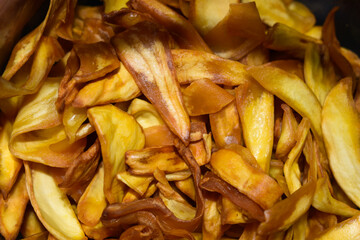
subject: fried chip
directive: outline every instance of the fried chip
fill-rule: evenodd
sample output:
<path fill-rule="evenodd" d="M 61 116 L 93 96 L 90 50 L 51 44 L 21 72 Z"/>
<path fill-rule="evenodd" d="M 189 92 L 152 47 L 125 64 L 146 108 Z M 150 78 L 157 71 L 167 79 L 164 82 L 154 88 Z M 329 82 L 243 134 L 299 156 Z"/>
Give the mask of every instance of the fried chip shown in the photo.
<path fill-rule="evenodd" d="M 253 167 L 237 153 L 231 150 L 222 149 L 212 154 L 210 163 L 214 172 L 224 180 L 236 188 L 242 193 L 246 195 L 255 202 L 259 204 L 262 208 L 267 209 L 274 205 L 278 200 L 282 194 L 282 190 L 276 181 L 259 169 Z M 226 158 L 226 162 L 222 160 Z"/>
<path fill-rule="evenodd" d="M 25 163 L 26 177 L 26 185 L 28 190 L 31 203 L 39 219 L 47 230 L 58 239 L 81 239 L 79 240 L 87 239 L 67 197 L 58 187 L 53 177 L 49 173 L 48 168 L 44 165 L 36 163 Z M 64 220 L 59 223 L 58 219 Z"/>
<path fill-rule="evenodd" d="M 144 148 L 143 150 L 133 151 L 127 151 L 125 156 L 125 160 L 126 164 L 130 167 L 129 172 L 136 175 L 152 175 L 155 170 L 158 169 L 167 173 L 172 173 L 185 170 L 189 169 L 185 163 L 175 151 L 173 147 L 154 147 L 150 148 Z"/>
<path fill-rule="evenodd" d="M 225 59 L 220 57 L 213 54 L 193 50 L 181 49 L 172 49 L 171 52 L 173 59 L 176 72 L 177 78 L 180 84 L 186 84 L 191 83 L 195 81 L 204 79 L 208 79 L 217 84 L 223 84 L 227 86 L 235 86 L 246 82 L 252 78 L 247 72 L 244 65 L 238 62 Z"/>
<path fill-rule="evenodd" d="M 72 78 L 77 82 L 86 82 L 102 77 L 116 69 L 119 68 L 120 64 L 115 52 L 111 45 L 103 42 L 91 44 L 78 44 L 74 45 L 75 52 L 79 58 L 80 62 L 80 68 Z"/>
<path fill-rule="evenodd" d="M 96 173 L 79 200 L 77 207 L 77 215 L 80 221 L 87 226 L 92 227 L 100 223 L 100 218 L 103 211 L 107 205 L 104 192 L 104 165 L 100 164 Z"/>
<path fill-rule="evenodd" d="M 117 53 L 127 69 L 131 73 L 140 89 L 144 94 L 154 105 L 156 109 L 160 114 L 170 129 L 186 143 L 189 141 L 190 127 L 189 118 L 183 106 L 179 86 L 176 82 L 176 79 L 167 40 L 167 35 L 151 23 L 145 23 L 115 36 L 112 42 L 116 47 Z"/>
<path fill-rule="evenodd" d="M 345 78 L 340 81 L 330 92 L 326 98 L 324 104 L 322 111 L 322 126 L 324 133 L 324 140 L 330 163 L 331 169 L 336 180 L 347 195 L 356 205 L 360 205 L 359 198 L 357 180 L 357 170 L 359 166 L 360 153 L 359 150 L 360 140 L 359 136 L 360 132 L 359 117 L 355 107 L 351 92 L 351 78 Z"/>
<path fill-rule="evenodd" d="M 140 91 L 132 77 L 123 65 L 124 64 L 120 63 L 120 69 L 115 73 L 98 81 L 87 84 L 84 88 L 80 89 L 72 103 L 73 106 L 81 108 L 117 102 L 122 102 L 126 101 L 131 100 L 139 95 Z"/>
<path fill-rule="evenodd" d="M 88 110 L 88 117 L 91 123 L 95 128 L 99 138 L 104 165 L 105 176 L 104 179 L 104 192 L 109 203 L 121 202 L 124 194 L 122 184 L 116 178 L 117 173 L 125 170 L 125 152 L 129 150 L 142 149 L 145 143 L 145 138 L 140 127 L 133 117 L 112 105 L 104 105 L 106 106 L 93 107 Z"/>
<path fill-rule="evenodd" d="M 299 78 L 295 75 L 285 72 L 285 71 L 271 66 L 272 63 L 260 66 L 253 66 L 248 70 L 257 81 L 267 90 L 284 101 L 287 104 L 304 117 L 307 117 L 310 121 L 314 132 L 317 137 L 322 137 L 321 122 L 321 106 L 319 102 L 316 97 L 307 85 Z"/>
<path fill-rule="evenodd" d="M 75 158 L 80 155 L 84 148 L 87 140 L 85 138 L 73 143 L 69 143 L 63 126 L 61 124 L 61 118 L 55 107 L 55 102 L 57 98 L 57 93 L 59 85 L 59 79 L 53 79 L 49 78 L 43 85 L 37 94 L 28 96 L 24 99 L 24 103 L 17 116 L 14 123 L 9 145 L 9 148 L 13 155 L 24 160 L 32 161 L 42 163 L 46 165 L 58 167 L 68 167 Z"/>
<path fill-rule="evenodd" d="M 159 2 L 155 0 L 130 0 L 129 2 L 130 6 L 136 10 L 150 14 L 154 19 L 162 24 L 174 37 L 181 47 L 187 49 L 198 50 L 206 52 L 211 52 L 211 51 L 194 27 L 183 17 L 175 11 Z"/>
<path fill-rule="evenodd" d="M 199 80 L 192 83 L 183 91 L 183 95 L 184 103 L 186 109 L 190 116 L 197 116 L 206 114 L 215 113 L 219 111 L 224 107 L 234 100 L 234 97 L 226 91 L 209 80 L 205 79 L 203 80 Z M 208 97 L 211 96 L 211 98 Z"/>
<path fill-rule="evenodd" d="M 7 198 L 8 199 L 4 199 L 0 194 L 0 233 L 7 239 L 16 239 L 20 229 L 22 220 L 26 209 L 27 204 L 29 200 L 28 194 L 26 188 L 24 171 L 20 172 L 17 180 Z"/>
<path fill-rule="evenodd" d="M 7 199 L 8 194 L 12 188 L 17 178 L 19 172 L 22 166 L 22 162 L 11 154 L 8 146 L 12 129 L 12 123 L 8 120 L 4 120 L 1 131 L 0 138 L 0 190 L 2 195 L 4 199 Z"/>
<path fill-rule="evenodd" d="M 245 143 L 261 167 L 266 172 L 268 172 L 270 165 L 271 155 L 273 146 L 274 130 L 274 96 L 257 83 L 252 81 L 240 86 L 236 89 L 236 104 L 239 115 L 240 116 L 243 133 Z"/>
<path fill-rule="evenodd" d="M 265 27 L 260 18 L 259 13 L 254 3 L 235 3 L 230 5 L 229 11 L 225 17 L 210 31 L 203 37 L 213 51 L 218 55 L 225 58 L 236 60 L 240 59 L 253 50 L 262 43 L 265 37 Z"/>

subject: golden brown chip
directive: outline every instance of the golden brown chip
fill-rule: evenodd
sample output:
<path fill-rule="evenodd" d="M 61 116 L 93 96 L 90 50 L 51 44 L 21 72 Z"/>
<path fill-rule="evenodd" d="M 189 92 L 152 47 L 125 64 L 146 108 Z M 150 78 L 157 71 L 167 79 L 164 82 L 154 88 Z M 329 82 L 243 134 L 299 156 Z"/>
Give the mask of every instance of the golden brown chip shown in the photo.
<path fill-rule="evenodd" d="M 310 120 L 314 133 L 317 137 L 321 138 L 322 134 L 321 125 L 321 106 L 319 102 L 316 97 L 307 85 L 299 78 L 296 75 L 288 73 L 283 70 L 279 69 L 268 64 L 268 65 L 257 66 L 252 67 L 248 70 L 255 79 L 267 90 L 284 101 L 287 104 L 304 117 L 306 117 Z"/>
<path fill-rule="evenodd" d="M 188 167 L 185 163 L 175 151 L 173 147 L 169 146 L 170 147 L 159 147 L 145 148 L 141 150 L 133 151 L 127 151 L 125 156 L 125 160 L 126 164 L 130 167 L 129 172 L 136 175 L 152 175 L 155 170 L 158 169 L 167 173 L 172 173 L 188 169 Z"/>
<path fill-rule="evenodd" d="M 185 84 L 193 82 L 199 80 L 204 79 L 208 79 L 217 84 L 223 84 L 227 86 L 235 86 L 243 83 L 250 80 L 251 76 L 247 72 L 244 65 L 236 61 L 227 60 L 216 55 L 199 51 L 184 49 L 172 49 L 171 52 L 173 59 L 176 72 L 177 78 L 180 84 Z"/>
<path fill-rule="evenodd" d="M 279 199 L 283 192 L 277 182 L 260 169 L 252 167 L 251 165 L 238 154 L 231 150 L 223 149 L 212 154 L 210 163 L 214 172 L 224 180 L 236 188 L 241 192 L 260 205 L 262 208 L 267 209 L 274 205 Z M 222 160 L 226 159 L 226 161 Z"/>
<path fill-rule="evenodd" d="M 77 207 L 77 215 L 79 220 L 84 224 L 90 227 L 94 227 L 96 225 L 100 223 L 100 218 L 103 211 L 107 205 L 104 192 L 104 165 L 101 163 L 95 175 L 86 189 L 79 200 Z"/>
<path fill-rule="evenodd" d="M 115 178 L 117 173 L 125 170 L 125 152 L 129 150 L 135 150 L 143 148 L 145 143 L 145 138 L 139 125 L 132 116 L 112 105 L 104 105 L 106 106 L 93 107 L 88 110 L 88 117 L 91 123 L 95 128 L 100 141 L 105 173 L 104 182 L 104 192 L 109 203 L 121 202 L 124 194 L 124 185 Z"/>
<path fill-rule="evenodd" d="M 251 81 L 243 85 L 240 85 L 236 90 L 236 104 L 239 115 L 240 116 L 243 133 L 245 143 L 261 167 L 266 172 L 268 172 L 270 165 L 271 155 L 273 147 L 274 129 L 274 96 L 260 85 L 257 82 Z"/>
<path fill-rule="evenodd" d="M 18 159 L 12 155 L 10 151 L 8 146 L 12 129 L 12 123 L 5 119 L 1 127 L 0 131 L 0 189 L 2 196 L 6 199 L 16 180 L 19 172 L 21 168 L 22 164 L 21 160 Z"/>
<path fill-rule="evenodd" d="M 59 84 L 59 79 L 55 79 L 49 78 L 43 85 L 37 94 L 25 97 L 24 103 L 17 116 L 14 123 L 10 141 L 9 148 L 13 155 L 24 160 L 42 163 L 46 165 L 58 167 L 68 167 L 75 158 L 81 154 L 86 144 L 86 138 L 81 139 L 73 143 L 68 142 L 66 134 L 59 114 L 56 109 L 55 105 Z"/>
<path fill-rule="evenodd" d="M 179 14 L 170 8 L 155 0 L 130 0 L 129 2 L 130 6 L 139 11 L 144 12 L 149 14 L 160 23 L 171 33 L 182 48 L 189 49 L 198 50 L 206 52 L 211 52 L 211 51 L 199 34 L 192 25 L 192 24 Z"/>
<path fill-rule="evenodd" d="M 186 109 L 190 116 L 197 116 L 206 114 L 215 113 L 219 111 L 224 107 L 234 100 L 234 97 L 225 90 L 220 87 L 209 80 L 205 79 L 203 80 L 199 80 L 192 83 L 183 91 L 184 104 Z"/>
<path fill-rule="evenodd" d="M 168 44 L 168 35 L 160 31 L 153 23 L 143 23 L 136 26 L 127 31 L 117 35 L 112 41 L 116 48 L 117 53 L 127 69 L 131 73 L 140 89 L 147 98 L 153 103 L 155 107 L 169 127 L 184 142 L 188 144 L 190 132 L 190 125 L 189 118 L 183 106 L 179 86 L 176 81 L 176 78 Z"/>
<path fill-rule="evenodd" d="M 227 14 L 217 25 L 204 36 L 205 41 L 216 54 L 222 57 L 237 60 L 239 60 L 262 43 L 265 37 L 265 27 L 260 18 L 259 13 L 254 3 L 246 3 L 237 3 L 231 4 Z"/>
<path fill-rule="evenodd" d="M 360 205 L 358 192 L 359 190 L 357 183 L 360 154 L 360 140 L 359 136 L 360 132 L 359 127 L 359 115 L 356 110 L 352 96 L 352 83 L 351 78 L 345 78 L 340 81 L 330 92 L 326 98 L 324 104 L 322 111 L 322 127 L 324 134 L 324 140 L 329 159 L 331 170 L 336 180 L 347 195 L 356 205 Z"/>
<path fill-rule="evenodd" d="M 132 77 L 126 69 L 122 63 L 120 63 L 120 68 L 117 72 L 107 76 L 103 79 L 87 84 L 84 88 L 80 89 L 72 103 L 73 106 L 78 107 L 88 107 L 105 104 L 119 102 L 127 101 L 132 99 L 139 95 L 140 91 Z"/>
<path fill-rule="evenodd" d="M 26 179 L 26 185 L 28 190 L 31 203 L 39 219 L 47 230 L 58 239 L 77 239 L 82 240 L 87 239 L 75 214 L 68 198 L 58 187 L 47 166 L 36 163 L 25 163 Z"/>
<path fill-rule="evenodd" d="M 91 44 L 78 44 L 74 45 L 75 52 L 79 58 L 80 62 L 80 68 L 72 78 L 77 82 L 86 82 L 102 77 L 116 69 L 119 68 L 120 64 L 115 52 L 113 48 L 110 44 L 102 42 Z"/>
<path fill-rule="evenodd" d="M 0 194 L 0 233 L 7 239 L 16 239 L 20 229 L 22 220 L 26 209 L 27 204 L 29 199 L 26 187 L 25 175 L 24 171 L 20 172 L 17 180 L 7 198 L 5 200 Z"/>

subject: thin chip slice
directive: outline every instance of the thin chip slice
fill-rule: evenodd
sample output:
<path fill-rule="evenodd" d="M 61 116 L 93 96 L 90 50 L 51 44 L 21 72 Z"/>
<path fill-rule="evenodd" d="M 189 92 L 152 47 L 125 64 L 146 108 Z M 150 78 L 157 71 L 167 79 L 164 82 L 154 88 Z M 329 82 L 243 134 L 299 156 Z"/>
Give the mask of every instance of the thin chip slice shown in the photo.
<path fill-rule="evenodd" d="M 251 165 L 238 154 L 232 150 L 222 149 L 212 154 L 210 163 L 214 172 L 224 180 L 236 188 L 241 192 L 260 205 L 263 209 L 267 209 L 273 206 L 279 199 L 282 194 L 282 190 L 275 180 L 273 179 L 260 169 L 252 167 Z M 222 160 L 226 159 L 226 161 Z"/>
<path fill-rule="evenodd" d="M 115 73 L 110 76 L 92 83 L 87 84 L 84 88 L 80 89 L 73 102 L 72 105 L 76 107 L 88 107 L 105 104 L 119 102 L 127 101 L 132 99 L 140 94 L 140 91 L 132 77 L 123 65 L 124 64 L 120 63 L 120 69 Z"/>
<path fill-rule="evenodd" d="M 29 200 L 28 194 L 26 188 L 25 174 L 23 170 L 19 175 L 17 181 L 13 187 L 6 200 L 0 194 L 0 233 L 7 239 L 16 239 L 20 229 L 22 221 L 26 208 L 27 204 Z"/>
<path fill-rule="evenodd" d="M 236 61 L 227 60 L 216 55 L 199 51 L 184 49 L 172 49 L 171 52 L 173 59 L 176 72 L 177 78 L 180 84 L 187 84 L 199 80 L 204 79 L 208 79 L 217 84 L 223 84 L 227 86 L 235 86 L 243 83 L 250 80 L 251 76 L 247 72 L 244 65 Z"/>
<path fill-rule="evenodd" d="M 360 133 L 359 116 L 356 110 L 351 91 L 352 85 L 351 78 L 345 78 L 340 81 L 330 92 L 325 100 L 322 112 L 322 126 L 324 134 L 324 140 L 329 159 L 331 169 L 335 179 L 350 199 L 358 206 L 360 206 L 359 191 L 360 191 L 357 179 L 358 179 L 360 169 Z"/>
<path fill-rule="evenodd" d="M 184 104 L 190 116 L 197 116 L 206 114 L 215 113 L 219 111 L 224 107 L 234 100 L 234 97 L 229 93 L 209 80 L 203 79 L 204 80 L 199 80 L 192 83 L 183 92 Z"/>
<path fill-rule="evenodd" d="M 103 211 L 107 205 L 104 192 L 104 165 L 100 164 L 96 174 L 87 187 L 85 191 L 82 195 L 78 203 L 77 208 L 77 215 L 79 220 L 86 225 L 92 227 L 100 223 L 100 218 Z"/>
<path fill-rule="evenodd" d="M 33 163 L 25 163 L 26 177 L 26 185 L 28 190 L 31 203 L 39 219 L 47 230 L 58 239 L 63 240 L 67 239 L 82 240 L 87 239 L 67 197 L 58 187 L 54 179 L 50 174 L 47 167 L 41 164 Z"/>
<path fill-rule="evenodd" d="M 169 32 L 173 34 L 174 38 L 179 42 L 179 44 L 182 48 L 189 49 L 198 50 L 206 52 L 212 52 L 209 48 L 191 23 L 175 11 L 159 2 L 155 0 L 130 0 L 129 3 L 134 9 L 151 15 L 155 19 L 163 25 Z"/>
<path fill-rule="evenodd" d="M 93 107 L 88 110 L 88 117 L 91 123 L 95 128 L 99 138 L 100 142 L 105 171 L 104 184 L 104 192 L 109 203 L 121 202 L 124 194 L 122 183 L 115 178 L 117 173 L 125 170 L 125 152 L 129 150 L 142 149 L 145 143 L 145 138 L 139 125 L 132 116 L 112 105 L 104 105 L 106 106 Z"/>
<path fill-rule="evenodd" d="M 173 147 L 155 147 L 151 148 L 145 148 L 141 150 L 135 151 L 127 151 L 125 156 L 126 158 L 125 163 L 130 167 L 129 172 L 136 175 L 152 175 L 155 170 L 158 169 L 167 173 L 172 173 L 185 170 L 189 169 L 186 164 L 175 151 Z"/>
<path fill-rule="evenodd" d="M 271 63 L 260 66 L 252 67 L 248 70 L 255 79 L 266 89 L 273 94 L 281 99 L 287 104 L 304 117 L 306 117 L 310 120 L 315 136 L 320 138 L 322 137 L 321 122 L 321 105 L 316 97 L 310 89 L 300 78 L 293 74 L 288 73 L 285 71 L 275 67 L 271 66 Z"/>
<path fill-rule="evenodd" d="M 10 121 L 5 120 L 0 133 L 0 189 L 2 196 L 6 199 L 8 194 L 15 182 L 22 165 L 22 162 L 11 154 L 8 146 L 12 129 L 12 125 Z"/>
<path fill-rule="evenodd" d="M 265 172 L 269 171 L 271 157 L 273 145 L 274 131 L 274 96 L 256 82 L 252 81 L 240 86 L 236 89 L 236 103 L 238 112 L 240 116 L 244 139 L 245 143 L 261 167 Z"/>
<path fill-rule="evenodd" d="M 116 48 L 117 53 L 124 65 L 132 75 L 143 94 L 153 103 L 155 107 L 169 127 L 181 140 L 187 144 L 189 140 L 190 128 L 189 118 L 184 108 L 179 86 L 176 81 L 176 77 L 168 43 L 168 35 L 160 31 L 154 23 L 145 22 L 135 26 L 129 30 L 115 36 L 112 41 Z"/>

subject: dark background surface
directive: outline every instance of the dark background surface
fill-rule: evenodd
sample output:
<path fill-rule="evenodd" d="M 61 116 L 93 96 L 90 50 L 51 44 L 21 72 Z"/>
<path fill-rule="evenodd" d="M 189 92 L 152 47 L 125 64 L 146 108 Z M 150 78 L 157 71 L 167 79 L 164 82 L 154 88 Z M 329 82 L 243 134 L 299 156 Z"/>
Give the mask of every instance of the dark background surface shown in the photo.
<path fill-rule="evenodd" d="M 304 4 L 313 12 L 316 17 L 317 21 L 316 25 L 323 25 L 323 24 L 328 13 L 333 7 L 338 6 L 340 7 L 338 11 L 335 16 L 335 20 L 336 34 L 339 41 L 342 46 L 347 48 L 351 50 L 360 55 L 360 0 L 297 0 Z"/>

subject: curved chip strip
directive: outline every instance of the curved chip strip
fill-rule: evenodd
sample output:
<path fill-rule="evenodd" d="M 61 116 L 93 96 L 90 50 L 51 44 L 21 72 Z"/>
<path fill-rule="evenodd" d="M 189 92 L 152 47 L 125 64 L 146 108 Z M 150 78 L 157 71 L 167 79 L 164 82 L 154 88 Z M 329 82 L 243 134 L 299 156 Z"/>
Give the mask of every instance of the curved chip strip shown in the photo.
<path fill-rule="evenodd" d="M 143 176 L 133 175 L 127 171 L 122 171 L 117 174 L 117 179 L 125 184 L 130 188 L 132 189 L 141 196 L 143 196 L 147 190 L 150 184 L 153 180 L 153 177 L 151 176 Z"/>
<path fill-rule="evenodd" d="M 165 125 L 162 118 L 156 110 L 154 106 L 148 102 L 144 100 L 138 99 L 140 98 L 135 98 L 131 103 L 129 107 L 127 112 L 132 115 L 133 115 L 136 120 L 141 126 L 144 130 L 151 127 L 161 125 Z"/>
<path fill-rule="evenodd" d="M 315 191 L 314 199 L 312 205 L 314 207 L 320 211 L 334 214 L 346 217 L 351 217 L 356 215 L 359 214 L 359 210 L 355 209 L 351 207 L 345 203 L 334 198 L 331 194 L 329 188 L 327 184 L 328 181 L 325 179 L 329 177 L 322 177 L 317 180 L 316 193 Z"/>
<path fill-rule="evenodd" d="M 154 170 L 154 175 L 155 179 L 159 182 L 156 185 L 159 190 L 159 195 L 162 200 L 167 208 L 178 218 L 184 220 L 190 220 L 194 218 L 196 214 L 196 209 L 192 206 L 178 193 L 172 188 L 165 176 L 164 172 L 158 169 Z"/>
<path fill-rule="evenodd" d="M 64 188 L 70 188 L 76 185 L 80 185 L 84 184 L 88 182 L 92 179 L 95 174 L 98 164 L 100 157 L 100 144 L 97 138 L 94 143 L 85 151 L 80 154 L 72 163 L 67 169 L 63 178 L 63 180 L 59 185 L 59 187 Z"/>
<path fill-rule="evenodd" d="M 310 42 L 307 47 L 305 52 L 304 65 L 304 75 L 306 83 L 311 89 L 317 97 L 321 104 L 323 104 L 327 95 L 332 88 L 336 85 L 336 81 L 335 74 L 331 75 L 327 74 L 327 71 L 331 71 L 328 69 L 333 69 L 333 66 L 328 64 L 328 66 L 324 65 L 327 64 L 322 62 L 325 61 L 325 55 L 323 58 L 320 52 L 320 47 Z"/>
<path fill-rule="evenodd" d="M 199 80 L 204 79 L 208 79 L 217 84 L 222 84 L 228 86 L 234 86 L 245 83 L 247 81 L 251 80 L 251 76 L 247 72 L 245 68 L 246 66 L 239 62 L 226 59 L 220 57 L 214 54 L 194 50 L 182 49 L 172 49 L 171 52 L 176 72 L 178 82 L 181 84 L 187 84 Z"/>
<path fill-rule="evenodd" d="M 56 39 L 52 37 L 47 37 L 43 36 L 40 40 L 37 48 L 32 57 L 32 61 L 28 61 L 11 79 L 10 81 L 4 81 L 4 79 L 0 78 L 0 87 L 2 90 L 0 93 L 0 98 L 6 98 L 21 95 L 31 94 L 36 92 L 41 85 L 42 82 L 44 82 L 54 63 L 60 59 L 64 55 L 64 51 Z"/>
<path fill-rule="evenodd" d="M 206 52 L 212 52 L 191 23 L 175 11 L 158 1 L 154 0 L 130 0 L 129 2 L 130 6 L 137 10 L 151 15 L 155 19 L 159 22 L 171 33 L 182 48 L 189 49 L 198 50 Z"/>
<path fill-rule="evenodd" d="M 298 220 L 301 216 L 307 212 L 311 205 L 313 198 L 316 186 L 316 181 L 311 180 L 305 184 L 287 198 L 276 203 L 273 207 L 269 209 L 264 211 L 265 217 L 265 222 L 263 222 L 259 225 L 258 232 L 262 235 L 266 235 L 280 231 L 288 228 Z"/>
<path fill-rule="evenodd" d="M 344 77 L 351 77 L 355 80 L 355 74 L 352 66 L 345 56 L 343 55 L 341 51 L 340 44 L 336 36 L 335 29 L 335 14 L 339 7 L 334 7 L 329 13 L 326 18 L 322 29 L 322 39 L 324 43 L 324 45 L 328 48 L 331 59 L 334 63 L 339 69 Z M 353 86 L 354 87 L 355 86 L 355 82 L 354 81 Z"/>
<path fill-rule="evenodd" d="M 50 20 L 50 23 L 52 19 L 57 16 L 56 12 L 60 9 L 65 1 L 57 0 L 51 0 L 46 16 L 44 20 L 38 27 L 23 38 L 16 44 L 11 54 L 10 58 L 2 76 L 5 79 L 9 81 L 22 66 L 27 62 L 30 57 L 35 51 L 37 47 L 45 29 L 45 28 Z"/>
<path fill-rule="evenodd" d="M 307 118 L 303 118 L 298 127 L 296 134 L 296 143 L 288 155 L 284 166 L 284 174 L 288 188 L 291 195 L 293 193 L 301 187 L 301 181 L 300 170 L 298 162 L 298 160 L 301 154 L 310 129 L 310 124 L 308 119 Z"/>
<path fill-rule="evenodd" d="M 104 105 L 106 106 L 93 107 L 88 110 L 88 117 L 91 123 L 95 128 L 100 141 L 105 173 L 104 182 L 104 192 L 109 203 L 121 202 L 124 193 L 123 190 L 124 185 L 115 178 L 117 173 L 125 170 L 125 152 L 129 150 L 137 150 L 143 148 L 145 143 L 145 138 L 140 126 L 132 116 L 112 105 Z"/>
<path fill-rule="evenodd" d="M 70 143 L 75 142 L 76 138 L 76 134 L 79 130 L 84 122 L 87 118 L 87 109 L 83 108 L 76 108 L 71 105 L 66 105 L 63 113 L 62 120 L 66 134 L 68 138 Z"/>
<path fill-rule="evenodd" d="M 143 22 L 128 30 L 115 36 L 111 41 L 115 46 L 118 55 L 125 66 L 134 78 L 141 91 L 154 105 L 156 109 L 160 114 L 171 130 L 186 144 L 189 142 L 190 128 L 190 124 L 189 117 L 185 110 L 182 102 L 182 98 L 179 85 L 176 81 L 176 77 L 174 68 L 168 43 L 168 35 L 160 30 L 153 23 Z"/>
<path fill-rule="evenodd" d="M 101 163 L 96 174 L 87 187 L 85 191 L 82 195 L 78 203 L 77 208 L 78 219 L 83 223 L 87 225 L 92 227 L 99 223 L 101 215 L 103 211 L 107 205 L 103 188 L 104 186 L 104 165 Z"/>
<path fill-rule="evenodd" d="M 201 181 L 200 187 L 210 192 L 214 192 L 218 193 L 222 195 L 223 199 L 225 198 L 233 204 L 230 205 L 236 205 L 230 208 L 238 208 L 242 210 L 242 212 L 240 217 L 244 217 L 243 213 L 245 213 L 247 220 L 249 216 L 251 219 L 255 219 L 259 221 L 264 221 L 263 209 L 257 204 L 244 194 L 239 192 L 236 188 L 232 186 L 211 172 L 207 172 Z M 222 214 L 226 214 L 226 210 L 224 209 Z M 239 214 L 239 209 L 235 211 Z"/>
<path fill-rule="evenodd" d="M 355 216 L 339 223 L 331 227 L 321 234 L 315 238 L 313 239 L 320 240 L 327 240 L 346 239 L 356 239 L 358 238 L 360 234 L 360 230 L 358 227 L 360 223 L 360 214 L 359 214 Z"/>
<path fill-rule="evenodd" d="M 25 238 L 28 237 L 45 232 L 46 232 L 46 230 L 41 223 L 38 218 L 35 212 L 32 207 L 28 206 L 24 215 L 23 220 L 20 231 L 21 235 Z"/>
<path fill-rule="evenodd" d="M 110 76 L 100 80 L 88 84 L 83 88 L 79 91 L 72 103 L 73 106 L 78 107 L 89 107 L 93 106 L 117 102 L 122 102 L 130 100 L 141 94 L 140 91 L 134 80 L 122 63 L 120 63 L 120 69 L 115 73 Z"/>
<path fill-rule="evenodd" d="M 57 98 L 57 93 L 59 85 L 59 79 L 55 78 L 49 78 L 35 95 L 26 96 L 22 107 L 19 111 L 14 123 L 9 145 L 10 150 L 14 156 L 25 160 L 37 162 L 56 167 L 68 167 L 71 163 L 83 150 L 86 144 L 86 138 L 82 139 L 71 144 L 67 141 L 67 137 L 65 133 L 64 128 L 61 124 L 61 118 L 55 107 L 55 102 Z"/>
<path fill-rule="evenodd" d="M 276 23 L 273 27 L 270 28 L 266 37 L 264 44 L 265 47 L 274 50 L 280 51 L 284 51 L 294 56 L 294 57 L 302 59 L 304 56 L 306 49 L 308 43 L 320 44 L 323 43 L 319 40 L 310 36 L 303 34 L 288 26 L 284 24 L 280 23 Z"/>
<path fill-rule="evenodd" d="M 204 194 L 204 212 L 202 228 L 202 234 L 203 239 L 220 239 L 223 233 L 223 221 L 221 213 L 221 203 L 219 200 L 220 196 L 216 194 L 212 193 L 206 193 L 208 194 Z"/>
<path fill-rule="evenodd" d="M 223 225 L 228 224 L 235 224 L 248 223 L 254 220 L 250 219 L 249 219 L 244 210 L 237 206 L 230 200 L 226 197 L 223 196 L 221 199 L 221 220 Z"/>
<path fill-rule="evenodd" d="M 74 45 L 75 51 L 80 60 L 80 68 L 72 78 L 77 82 L 86 82 L 102 77 L 116 69 L 120 67 L 120 63 L 113 48 L 110 44 L 102 42 L 91 44 L 78 44 Z"/>
<path fill-rule="evenodd" d="M 290 151 L 292 148 L 296 143 L 296 130 L 298 126 L 298 124 L 293 113 L 291 109 L 288 105 L 282 103 L 281 107 L 284 111 L 281 125 L 281 133 L 278 142 L 276 146 L 275 156 L 280 159 L 284 158 Z"/>
<path fill-rule="evenodd" d="M 252 81 L 240 86 L 236 89 L 236 103 L 240 118 L 243 131 L 244 141 L 246 145 L 249 149 L 263 170 L 268 173 L 270 165 L 271 156 L 273 147 L 274 129 L 274 96 L 255 81 Z"/>
<path fill-rule="evenodd" d="M 15 182 L 22 165 L 22 162 L 11 154 L 8 144 L 9 144 L 10 136 L 12 129 L 12 123 L 6 119 L 5 119 L 0 129 L 0 190 L 3 197 L 6 198 L 11 189 Z"/>
<path fill-rule="evenodd" d="M 28 194 L 26 188 L 25 173 L 22 171 L 19 175 L 17 180 L 7 198 L 8 199 L 4 199 L 2 195 L 0 195 L 0 233 L 7 239 L 16 239 L 20 229 L 22 221 L 26 208 L 27 204 L 29 200 Z"/>
<path fill-rule="evenodd" d="M 278 160 L 272 159 L 270 163 L 269 175 L 276 180 L 282 189 L 284 193 L 287 197 L 290 195 L 289 190 L 287 185 L 286 180 L 284 176 L 283 169 L 284 163 L 280 160 Z"/>
<path fill-rule="evenodd" d="M 325 100 L 322 112 L 322 126 L 324 134 L 324 140 L 329 159 L 331 170 L 337 182 L 351 200 L 358 206 L 360 206 L 360 190 L 358 182 L 359 182 L 360 160 L 360 134 L 359 115 L 355 108 L 354 101 L 352 97 L 351 86 L 351 78 L 345 78 L 340 81 L 329 93 Z"/>
<path fill-rule="evenodd" d="M 175 181 L 175 186 L 183 193 L 190 198 L 190 199 L 195 200 L 195 188 L 193 180 L 190 176 L 189 178 L 182 180 Z"/>
<path fill-rule="evenodd" d="M 58 187 L 53 177 L 49 174 L 48 167 L 41 164 L 33 163 L 25 163 L 26 179 L 26 184 L 28 190 L 31 203 L 39 219 L 47 230 L 59 240 L 65 240 L 69 239 L 80 240 L 85 240 L 86 238 L 79 222 L 67 197 Z"/>
<path fill-rule="evenodd" d="M 173 147 L 169 146 L 159 147 L 145 148 L 141 150 L 133 151 L 127 151 L 125 155 L 125 159 L 126 164 L 130 167 L 129 172 L 135 175 L 152 175 L 155 170 L 158 169 L 167 173 L 172 173 L 185 170 L 189 169 L 186 164 L 175 151 Z"/>
<path fill-rule="evenodd" d="M 281 69 L 274 67 L 270 63 L 260 66 L 253 66 L 248 69 L 250 73 L 264 88 L 278 97 L 291 107 L 303 117 L 306 117 L 310 120 L 315 136 L 321 139 L 322 135 L 321 124 L 321 106 L 317 98 L 308 86 L 300 78 Z"/>
<path fill-rule="evenodd" d="M 212 29 L 204 36 L 206 42 L 217 55 L 229 59 L 238 60 L 244 57 L 262 43 L 265 38 L 265 26 L 260 18 L 258 10 L 254 3 L 243 3 L 234 3 L 229 6 L 229 10 L 226 16 Z"/>
<path fill-rule="evenodd" d="M 275 180 L 261 170 L 252 166 L 238 154 L 234 151 L 226 149 L 222 149 L 214 153 L 213 152 L 210 162 L 213 171 L 225 181 L 235 187 L 242 193 L 246 195 L 255 202 L 260 205 L 263 209 L 267 209 L 273 206 L 276 201 L 278 201 L 283 192 L 281 188 Z"/>

